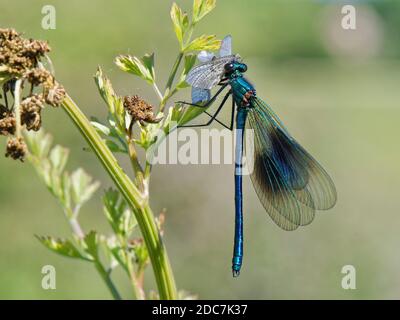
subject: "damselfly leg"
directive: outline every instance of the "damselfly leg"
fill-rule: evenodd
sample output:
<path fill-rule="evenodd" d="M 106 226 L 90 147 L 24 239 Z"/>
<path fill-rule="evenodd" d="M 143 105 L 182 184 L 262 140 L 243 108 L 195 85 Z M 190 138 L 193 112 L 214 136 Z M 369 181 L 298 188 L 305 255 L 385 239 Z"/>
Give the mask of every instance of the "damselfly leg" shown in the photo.
<path fill-rule="evenodd" d="M 217 119 L 216 118 L 219 113 L 222 109 L 232 92 L 231 93 L 231 89 L 224 97 L 221 103 L 214 114 L 212 116 L 209 112 L 204 112 L 211 117 L 207 123 L 202 124 L 186 125 L 178 126 L 178 128 L 187 127 L 185 128 L 192 127 L 204 127 L 210 125 L 214 120 L 228 129 L 232 130 L 231 128 L 227 126 Z M 189 105 L 191 106 L 204 108 L 207 107 L 208 102 L 204 105 L 198 105 L 189 103 L 181 102 L 180 103 Z M 215 96 L 213 98 L 215 101 Z M 220 93 L 218 91 L 218 93 L 216 95 Z"/>
<path fill-rule="evenodd" d="M 233 131 L 234 122 L 235 106 L 234 100 L 232 99 L 231 119 L 229 126 L 216 118 L 216 116 L 213 120 L 220 124 L 227 129 L 231 131 Z M 214 116 L 212 115 L 206 111 L 203 112 L 212 118 Z"/>

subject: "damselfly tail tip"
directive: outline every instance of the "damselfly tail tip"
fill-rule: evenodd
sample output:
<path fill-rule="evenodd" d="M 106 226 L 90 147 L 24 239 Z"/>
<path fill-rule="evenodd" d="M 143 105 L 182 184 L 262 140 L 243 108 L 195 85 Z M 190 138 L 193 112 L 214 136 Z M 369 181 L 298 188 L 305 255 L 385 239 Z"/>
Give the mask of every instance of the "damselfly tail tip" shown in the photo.
<path fill-rule="evenodd" d="M 234 278 L 238 277 L 240 274 L 240 270 L 238 270 L 232 269 L 232 273 Z"/>

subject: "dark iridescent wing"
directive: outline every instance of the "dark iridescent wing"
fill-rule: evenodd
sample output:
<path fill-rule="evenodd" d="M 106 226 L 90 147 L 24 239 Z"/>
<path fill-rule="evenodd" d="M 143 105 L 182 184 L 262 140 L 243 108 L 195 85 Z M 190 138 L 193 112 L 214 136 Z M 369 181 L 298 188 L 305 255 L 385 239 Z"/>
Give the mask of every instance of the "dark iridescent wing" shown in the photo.
<path fill-rule="evenodd" d="M 186 78 L 186 82 L 192 86 L 197 88 L 210 90 L 219 83 L 222 78 L 224 74 L 224 65 L 234 60 L 236 57 L 235 55 L 227 56 L 216 58 L 208 62 L 203 63 L 193 68 L 189 73 Z"/>
<path fill-rule="evenodd" d="M 315 215 L 315 210 L 325 210 L 333 207 L 336 202 L 336 189 L 331 179 L 322 167 L 288 132 L 279 119 L 265 102 L 255 97 L 251 102 L 253 106 L 248 115 L 248 126 L 254 130 L 254 168 L 251 178 L 259 198 L 266 210 L 277 225 L 286 230 L 295 230 L 298 226 L 310 224 Z"/>

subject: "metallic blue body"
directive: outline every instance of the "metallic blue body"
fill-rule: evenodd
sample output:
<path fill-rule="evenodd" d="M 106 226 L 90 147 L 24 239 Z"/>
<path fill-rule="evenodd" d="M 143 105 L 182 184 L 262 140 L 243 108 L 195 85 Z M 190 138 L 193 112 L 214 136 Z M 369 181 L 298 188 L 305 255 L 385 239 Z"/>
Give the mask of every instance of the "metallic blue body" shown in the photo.
<path fill-rule="evenodd" d="M 232 272 L 235 277 L 239 275 L 242 264 L 243 254 L 243 206 L 242 183 L 242 169 L 243 147 L 244 132 L 248 110 L 251 106 L 250 102 L 246 98 L 246 94 L 250 93 L 253 97 L 255 94 L 255 89 L 242 75 L 235 67 L 235 72 L 232 73 L 229 78 L 229 83 L 232 89 L 232 93 L 234 101 L 237 107 L 236 126 L 235 166 L 235 228 L 234 245 L 232 263 Z"/>
<path fill-rule="evenodd" d="M 242 184 L 242 168 L 243 146 L 244 131 L 247 114 L 247 110 L 244 108 L 240 108 L 237 113 L 236 124 L 236 135 L 235 158 L 235 229 L 234 244 L 232 264 L 232 271 L 234 276 L 238 276 L 242 265 L 243 251 L 243 207 Z"/>

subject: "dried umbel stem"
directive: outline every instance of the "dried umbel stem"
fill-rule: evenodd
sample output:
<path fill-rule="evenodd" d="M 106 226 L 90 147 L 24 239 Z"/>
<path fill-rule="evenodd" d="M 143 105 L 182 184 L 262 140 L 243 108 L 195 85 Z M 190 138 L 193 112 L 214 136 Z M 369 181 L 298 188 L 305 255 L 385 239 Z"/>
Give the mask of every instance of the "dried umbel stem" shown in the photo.
<path fill-rule="evenodd" d="M 16 142 L 22 139 L 20 134 L 22 125 L 28 130 L 38 131 L 41 127 L 41 111 L 44 107 L 45 103 L 54 107 L 60 106 L 65 97 L 66 93 L 62 85 L 57 82 L 52 74 L 42 66 L 41 60 L 51 50 L 46 41 L 22 38 L 21 34 L 12 29 L 0 29 L 0 84 L 2 84 L 3 94 L 0 98 L 4 99 L 4 105 L 0 103 L 0 135 L 17 135 L 15 140 L 10 139 L 7 148 L 7 154 L 14 159 L 23 157 L 24 152 L 17 152 L 15 149 Z M 30 90 L 28 94 L 22 102 L 15 100 L 21 95 L 26 83 L 30 84 Z M 13 106 L 10 108 L 8 99 L 9 91 L 14 101 Z M 39 89 L 40 94 L 34 93 L 35 89 Z M 14 90 L 18 90 L 20 94 L 16 95 Z M 20 85 L 16 88 L 17 80 Z"/>

